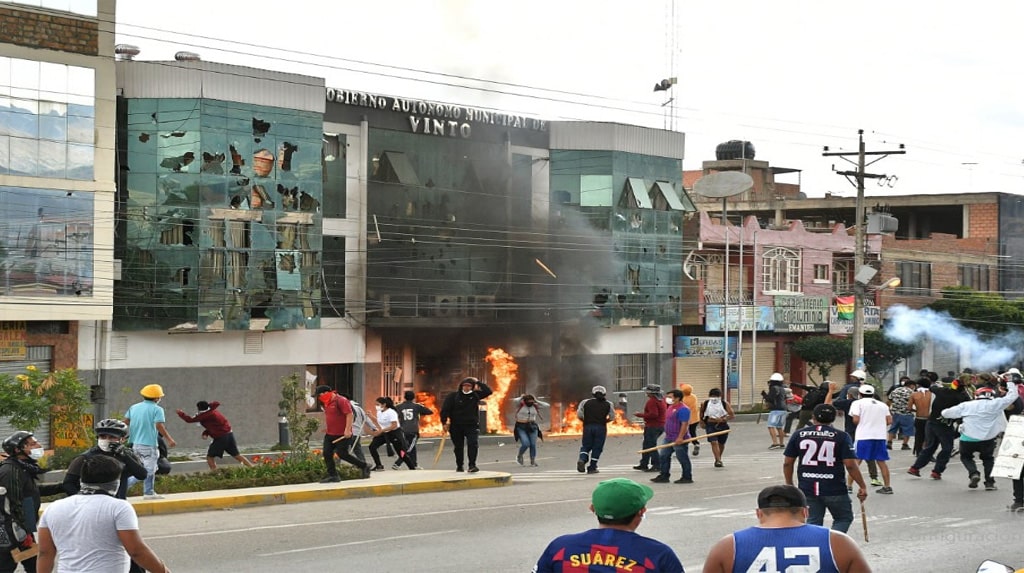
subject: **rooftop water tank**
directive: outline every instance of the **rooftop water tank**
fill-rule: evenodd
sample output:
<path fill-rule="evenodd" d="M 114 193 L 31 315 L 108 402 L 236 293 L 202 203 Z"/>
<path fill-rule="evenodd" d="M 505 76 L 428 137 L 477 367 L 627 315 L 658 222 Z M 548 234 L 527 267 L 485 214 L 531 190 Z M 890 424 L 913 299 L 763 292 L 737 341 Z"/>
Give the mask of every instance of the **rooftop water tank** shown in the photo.
<path fill-rule="evenodd" d="M 745 159 L 753 159 L 755 155 L 755 149 L 752 143 L 748 141 L 736 140 L 735 139 L 716 145 L 716 160 L 722 160 Z"/>

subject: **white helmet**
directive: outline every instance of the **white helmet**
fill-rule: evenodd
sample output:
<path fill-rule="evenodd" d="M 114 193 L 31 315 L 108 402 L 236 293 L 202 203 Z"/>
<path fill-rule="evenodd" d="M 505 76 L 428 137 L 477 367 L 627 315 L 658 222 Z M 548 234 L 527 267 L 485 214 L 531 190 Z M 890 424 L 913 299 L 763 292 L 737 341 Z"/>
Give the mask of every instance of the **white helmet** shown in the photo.
<path fill-rule="evenodd" d="M 864 380 L 866 379 L 866 375 L 864 371 L 859 369 L 858 369 L 851 372 L 849 376 L 856 378 L 860 380 Z"/>
<path fill-rule="evenodd" d="M 769 381 L 784 381 L 784 377 L 781 373 L 775 372 L 770 376 Z"/>

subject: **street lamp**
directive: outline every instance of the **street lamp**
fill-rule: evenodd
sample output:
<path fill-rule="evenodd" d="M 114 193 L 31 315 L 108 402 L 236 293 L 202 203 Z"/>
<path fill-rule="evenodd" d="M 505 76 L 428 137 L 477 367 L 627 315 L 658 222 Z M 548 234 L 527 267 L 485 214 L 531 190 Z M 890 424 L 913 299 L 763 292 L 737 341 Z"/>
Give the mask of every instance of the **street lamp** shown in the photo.
<path fill-rule="evenodd" d="M 856 274 L 854 285 L 855 296 L 854 307 L 854 321 L 852 337 L 855 368 L 863 371 L 865 367 L 864 354 L 864 311 L 862 298 L 868 290 L 867 285 L 877 272 L 873 267 L 865 266 Z M 894 277 L 877 287 L 870 289 L 872 293 L 891 288 L 898 287 L 901 283 L 900 277 Z"/>

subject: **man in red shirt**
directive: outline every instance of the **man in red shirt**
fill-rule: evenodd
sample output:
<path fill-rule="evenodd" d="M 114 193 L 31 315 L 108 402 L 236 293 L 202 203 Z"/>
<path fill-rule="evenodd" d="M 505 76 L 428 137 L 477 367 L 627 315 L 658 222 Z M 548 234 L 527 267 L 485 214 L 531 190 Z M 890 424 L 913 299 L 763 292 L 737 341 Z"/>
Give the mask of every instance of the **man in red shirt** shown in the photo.
<path fill-rule="evenodd" d="M 645 389 L 647 397 L 643 412 L 636 412 L 634 416 L 642 418 L 644 422 L 644 431 L 642 449 L 648 449 L 656 446 L 658 439 L 665 430 L 666 406 L 662 398 L 660 385 L 647 385 Z M 659 471 L 660 464 L 658 452 L 643 453 L 640 462 L 633 469 L 650 472 Z"/>
<path fill-rule="evenodd" d="M 317 386 L 316 397 L 324 409 L 326 428 L 323 443 L 323 455 L 328 475 L 321 483 L 341 482 L 334 460 L 335 453 L 343 460 L 359 468 L 364 479 L 370 477 L 371 473 L 370 466 L 353 455 L 350 450 L 359 437 L 353 434 L 354 412 L 350 401 L 337 393 L 327 385 Z"/>
<path fill-rule="evenodd" d="M 254 466 L 251 461 L 240 454 L 230 424 L 224 415 L 217 410 L 220 404 L 218 401 L 208 402 L 200 400 L 197 404 L 197 412 L 196 416 L 190 416 L 180 409 L 176 411 L 179 417 L 187 423 L 193 423 L 198 422 L 204 429 L 202 436 L 205 440 L 209 436 L 212 440 L 207 453 L 207 462 L 211 471 L 217 468 L 216 458 L 222 458 L 225 451 L 245 466 Z"/>

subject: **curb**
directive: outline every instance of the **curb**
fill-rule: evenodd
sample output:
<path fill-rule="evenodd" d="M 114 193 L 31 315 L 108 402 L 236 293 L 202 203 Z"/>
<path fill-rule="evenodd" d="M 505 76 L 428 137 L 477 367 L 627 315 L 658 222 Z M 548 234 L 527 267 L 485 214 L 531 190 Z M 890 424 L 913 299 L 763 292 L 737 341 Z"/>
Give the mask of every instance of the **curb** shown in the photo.
<path fill-rule="evenodd" d="M 415 482 L 366 485 L 299 484 L 291 486 L 278 486 L 231 491 L 227 490 L 200 494 L 196 497 L 183 497 L 191 494 L 171 494 L 164 500 L 146 500 L 139 498 L 129 498 L 138 516 L 149 516 L 250 507 L 389 496 L 506 486 L 511 484 L 511 473 L 490 472 L 494 474 L 477 477 L 444 479 Z"/>

